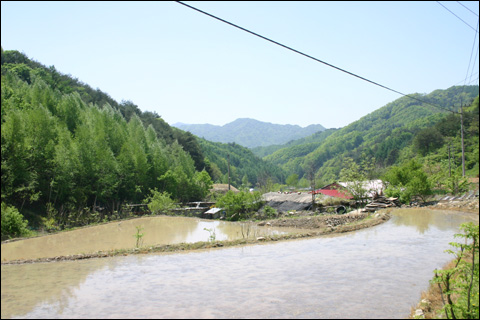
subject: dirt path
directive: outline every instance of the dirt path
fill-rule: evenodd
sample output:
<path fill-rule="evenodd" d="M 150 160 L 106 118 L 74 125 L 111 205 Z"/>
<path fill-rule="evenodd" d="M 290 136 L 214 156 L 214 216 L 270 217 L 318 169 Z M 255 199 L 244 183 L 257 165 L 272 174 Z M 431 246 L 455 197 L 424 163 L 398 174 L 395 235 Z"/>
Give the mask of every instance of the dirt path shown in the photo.
<path fill-rule="evenodd" d="M 475 199 L 462 200 L 444 201 L 440 201 L 437 203 L 428 207 L 432 209 L 443 210 L 448 210 L 465 212 L 474 213 L 479 213 L 479 199 L 477 198 L 473 198 Z"/>

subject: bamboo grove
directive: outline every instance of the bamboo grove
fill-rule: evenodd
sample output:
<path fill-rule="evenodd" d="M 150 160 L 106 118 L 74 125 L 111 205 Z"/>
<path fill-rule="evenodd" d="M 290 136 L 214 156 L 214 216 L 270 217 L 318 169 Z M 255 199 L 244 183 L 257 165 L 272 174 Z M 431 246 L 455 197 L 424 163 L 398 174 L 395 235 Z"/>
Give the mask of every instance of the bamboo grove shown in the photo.
<path fill-rule="evenodd" d="M 169 193 L 174 200 L 187 201 L 200 199 L 205 196 L 211 178 L 206 171 L 197 169 L 191 155 L 175 140 L 171 143 L 159 136 L 151 124 L 146 128 L 137 114 L 133 114 L 128 120 L 107 102 L 101 106 L 85 102 L 78 92 L 65 93 L 53 88 L 36 73 L 30 72 L 27 82 L 11 70 L 2 66 L 1 99 L 2 202 L 15 207 L 31 218 L 37 215 L 46 215 L 49 209 L 59 213 L 80 211 L 86 208 L 98 209 L 108 216 L 119 209 L 123 203 L 139 203 L 155 189 Z"/>

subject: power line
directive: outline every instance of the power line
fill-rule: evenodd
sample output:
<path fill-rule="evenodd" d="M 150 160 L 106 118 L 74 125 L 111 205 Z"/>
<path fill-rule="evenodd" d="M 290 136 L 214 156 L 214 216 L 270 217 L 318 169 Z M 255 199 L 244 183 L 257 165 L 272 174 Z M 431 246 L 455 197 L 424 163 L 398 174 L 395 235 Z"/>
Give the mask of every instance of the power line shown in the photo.
<path fill-rule="evenodd" d="M 473 71 L 474 71 L 477 58 L 479 49 L 479 43 L 477 43 L 477 49 L 474 51 L 476 52 L 475 57 L 473 60 L 473 63 L 471 71 L 470 78 L 471 79 L 473 75 Z M 477 31 L 479 26 L 478 22 L 477 21 Z M 472 46 L 472 50 L 474 49 Z M 474 43 L 475 45 L 475 42 Z"/>
<path fill-rule="evenodd" d="M 479 15 L 471 10 L 467 7 L 458 1 L 455 1 L 472 13 L 478 17 Z"/>
<path fill-rule="evenodd" d="M 479 32 L 476 30 L 466 22 L 462 19 L 459 17 L 454 13 L 443 5 L 438 1 L 435 1 L 448 11 L 464 23 L 477 33 Z"/>
<path fill-rule="evenodd" d="M 475 46 L 476 40 L 477 37 L 475 35 L 474 40 L 472 47 L 469 63 L 467 69 L 467 73 L 465 78 L 465 82 L 467 81 L 468 75 L 470 71 L 470 66 L 472 59 L 473 54 Z M 477 29 L 478 31 L 479 23 L 479 22 L 477 22 Z M 473 72 L 473 68 L 472 66 L 472 74 Z M 475 60 L 474 62 L 474 66 L 476 61 Z M 478 54 L 478 49 L 477 52 Z M 476 60 L 476 58 L 474 59 Z"/>
<path fill-rule="evenodd" d="M 478 71 L 474 73 L 473 72 L 471 73 L 469 83 L 473 82 L 471 80 L 471 78 L 479 73 Z M 460 81 L 453 85 L 455 86 L 464 82 L 466 80 L 464 79 Z"/>
<path fill-rule="evenodd" d="M 470 76 L 469 82 L 465 84 L 465 79 L 460 81 L 453 85 L 456 86 L 459 84 L 464 83 L 464 85 L 468 85 L 472 83 L 477 81 L 479 78 L 477 77 L 476 79 L 472 80 L 472 77 L 480 72 L 475 72 L 477 73 L 472 73 Z"/>
<path fill-rule="evenodd" d="M 299 54 L 316 61 L 326 65 L 330 67 L 348 74 L 355 77 L 388 90 L 396 93 L 413 99 L 423 103 L 428 104 L 437 108 L 443 109 L 447 111 L 452 111 L 439 106 L 435 105 L 429 102 L 419 99 L 415 97 L 398 91 L 373 81 L 366 78 L 333 65 L 309 55 L 285 45 L 271 39 L 263 36 L 254 32 L 223 19 L 192 6 L 184 3 L 180 1 L 176 1 L 176 2 L 201 13 L 225 23 L 246 32 L 268 41 Z"/>
<path fill-rule="evenodd" d="M 469 63 L 467 69 L 467 71 L 464 82 L 462 93 L 465 92 L 465 88 L 467 81 L 468 77 L 469 79 L 470 67 L 474 50 L 476 41 L 477 35 L 475 34 L 470 57 Z M 473 72 L 476 61 L 476 58 L 478 53 L 478 49 L 475 51 L 477 51 L 472 68 L 472 69 L 470 77 L 470 80 L 473 75 Z M 477 27 L 476 31 L 478 31 L 478 30 L 480 19 L 479 20 L 477 23 Z M 462 108 L 462 102 L 460 108 Z"/>

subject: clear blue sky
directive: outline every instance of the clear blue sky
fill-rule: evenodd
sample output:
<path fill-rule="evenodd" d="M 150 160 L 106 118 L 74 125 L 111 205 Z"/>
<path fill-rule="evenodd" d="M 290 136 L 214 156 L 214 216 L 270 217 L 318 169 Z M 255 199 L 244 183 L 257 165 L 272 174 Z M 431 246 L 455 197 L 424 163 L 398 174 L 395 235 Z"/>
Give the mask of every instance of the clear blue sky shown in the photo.
<path fill-rule="evenodd" d="M 47 66 L 54 65 L 58 70 L 107 93 L 117 101 L 130 100 L 143 111 L 155 111 L 169 123 L 207 123 L 223 125 L 236 119 L 246 117 L 272 123 L 301 125 L 320 124 L 328 128 L 345 126 L 402 96 L 346 74 L 266 41 L 174 2 L 167 1 L 151 2 L 87 2 L 1 1 L 1 44 L 4 50 L 17 50 Z M 475 39 L 475 46 L 470 69 L 474 68 L 473 84 L 478 84 L 478 34 L 473 29 L 477 29 L 479 1 L 461 1 L 472 13 L 455 1 L 440 2 L 459 17 L 455 16 L 436 2 L 354 2 L 293 1 L 242 2 L 220 1 L 206 2 L 186 1 L 186 3 L 326 62 L 406 94 L 426 93 L 464 83 Z"/>

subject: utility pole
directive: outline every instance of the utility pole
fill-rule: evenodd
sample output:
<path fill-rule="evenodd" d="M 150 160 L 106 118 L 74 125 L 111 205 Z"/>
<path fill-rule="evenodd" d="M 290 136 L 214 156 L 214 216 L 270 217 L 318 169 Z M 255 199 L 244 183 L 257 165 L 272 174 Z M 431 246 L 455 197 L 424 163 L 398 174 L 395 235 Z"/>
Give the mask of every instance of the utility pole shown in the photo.
<path fill-rule="evenodd" d="M 451 147 L 449 143 L 448 147 L 448 151 L 449 165 L 449 177 L 451 177 L 451 162 L 450 147 Z"/>
<path fill-rule="evenodd" d="M 230 156 L 228 153 L 228 188 L 229 192 L 231 190 L 230 183 Z"/>
<path fill-rule="evenodd" d="M 308 176 L 310 180 L 311 187 L 312 193 L 312 210 L 315 210 L 315 171 L 316 173 L 314 163 L 312 162 L 307 170 Z"/>
<path fill-rule="evenodd" d="M 461 104 L 460 110 L 461 128 L 461 137 L 462 155 L 462 174 L 464 178 L 465 176 L 465 155 L 464 140 L 464 136 L 463 117 L 463 107 Z"/>
<path fill-rule="evenodd" d="M 453 111 L 449 111 L 455 114 L 459 114 L 460 115 L 461 125 L 461 139 L 462 157 L 462 176 L 465 177 L 465 155 L 464 138 L 464 134 L 463 115 L 463 104 L 461 104 L 460 107 L 460 112 Z"/>

